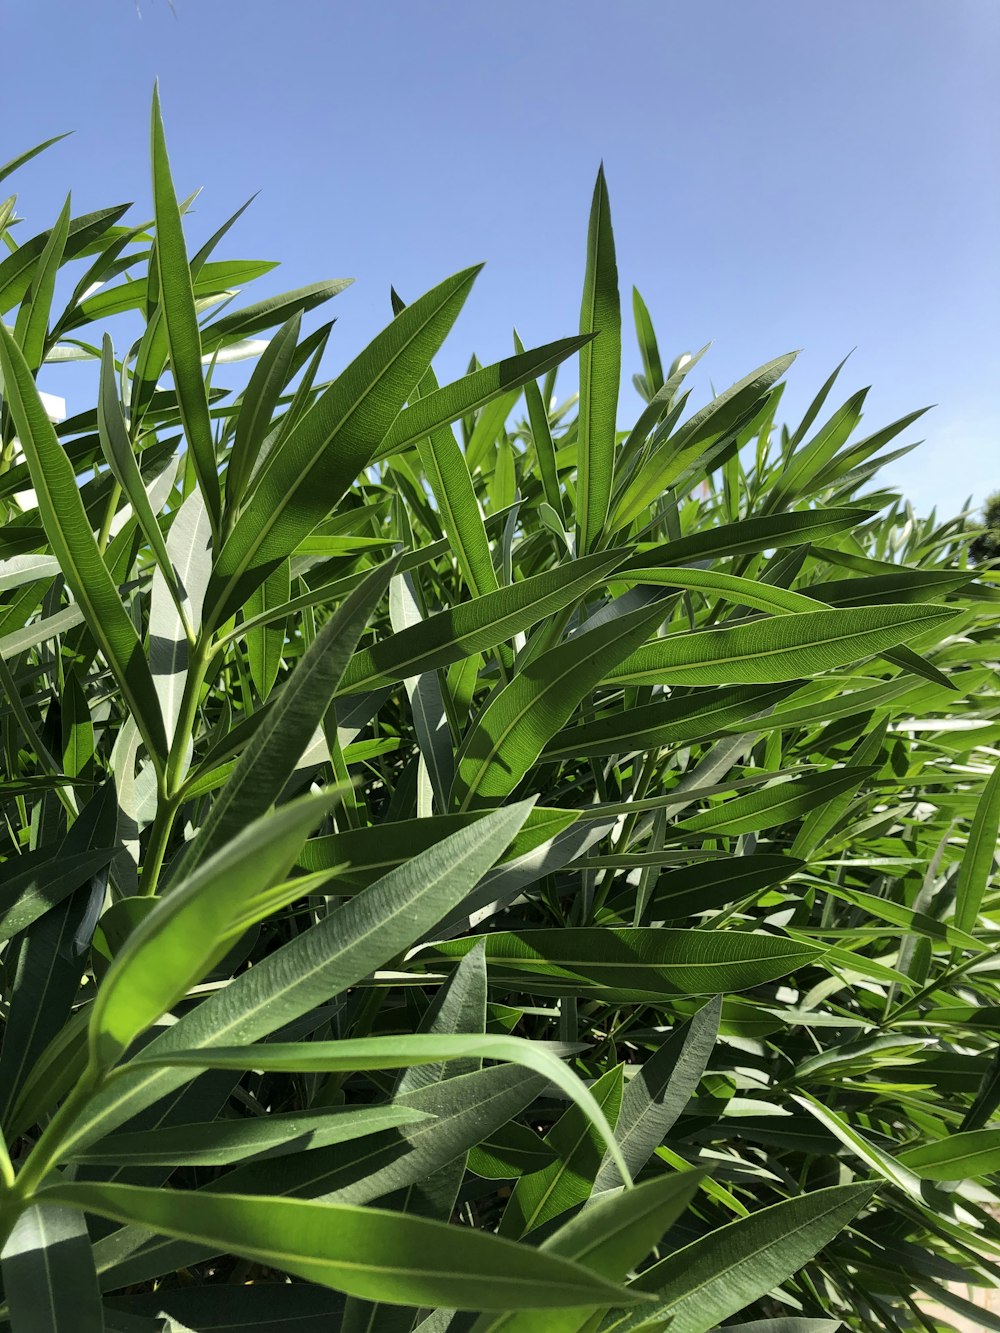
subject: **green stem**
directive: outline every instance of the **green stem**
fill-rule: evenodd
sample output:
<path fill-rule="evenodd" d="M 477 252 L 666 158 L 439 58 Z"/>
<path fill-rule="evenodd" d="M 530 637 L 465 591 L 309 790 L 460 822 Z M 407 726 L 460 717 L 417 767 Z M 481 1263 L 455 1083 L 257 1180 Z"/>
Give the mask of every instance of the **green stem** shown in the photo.
<path fill-rule="evenodd" d="M 0 1130 L 0 1180 L 4 1189 L 8 1190 L 13 1187 L 15 1178 L 14 1168 L 2 1130 Z"/>
<path fill-rule="evenodd" d="M 86 1104 L 100 1088 L 105 1078 L 93 1067 L 89 1065 L 66 1099 L 53 1116 L 13 1183 L 0 1197 L 0 1249 L 6 1241 L 21 1212 L 30 1204 L 35 1193 L 58 1160 L 66 1138 L 65 1133 Z"/>
<path fill-rule="evenodd" d="M 180 804 L 180 799 L 161 796 L 157 808 L 143 865 L 141 891 L 142 895 L 153 895 L 156 889 L 176 815 Z"/>
<path fill-rule="evenodd" d="M 173 800 L 179 794 L 183 780 L 188 741 L 193 736 L 201 692 L 211 654 L 211 644 L 200 640 L 194 648 L 189 664 L 181 706 L 166 765 L 164 778 L 166 795 Z"/>
<path fill-rule="evenodd" d="M 944 969 L 937 978 L 920 989 L 903 1002 L 877 1026 L 882 1030 L 889 1028 L 905 1014 L 916 1008 L 937 991 L 941 990 L 982 960 L 983 955 L 974 955 L 964 961 Z"/>
<path fill-rule="evenodd" d="M 116 482 L 111 492 L 98 539 L 98 547 L 103 555 L 108 544 L 111 524 L 113 520 L 122 495 L 122 486 Z"/>
<path fill-rule="evenodd" d="M 175 818 L 183 800 L 184 767 L 189 738 L 193 735 L 201 693 L 212 652 L 212 643 L 201 640 L 194 647 L 188 669 L 180 710 L 160 786 L 158 803 L 144 862 L 141 889 L 143 895 L 155 894 Z"/>

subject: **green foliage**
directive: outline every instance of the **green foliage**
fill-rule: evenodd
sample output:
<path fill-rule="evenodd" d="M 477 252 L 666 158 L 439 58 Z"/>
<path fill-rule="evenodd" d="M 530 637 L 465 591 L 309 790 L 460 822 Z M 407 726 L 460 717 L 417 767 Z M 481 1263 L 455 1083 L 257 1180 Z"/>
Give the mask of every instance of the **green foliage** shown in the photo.
<path fill-rule="evenodd" d="M 863 393 L 829 410 L 838 367 L 794 429 L 775 425 L 790 355 L 777 356 L 695 410 L 686 381 L 701 355 L 664 359 L 646 303 L 633 293 L 642 410 L 620 431 L 621 304 L 608 187 L 599 173 L 582 261 L 581 333 L 513 355 L 442 386 L 431 365 L 477 277 L 467 268 L 410 302 L 332 379 L 323 378 L 328 323 L 306 332 L 303 320 L 348 285 L 338 278 L 247 304 L 239 291 L 274 265 L 219 257 L 238 212 L 192 257 L 154 99 L 152 224 L 129 227 L 122 207 L 73 216 L 23 240 L 13 198 L 1 206 L 0 611 L 0 988 L 0 1322 L 14 1333 L 319 1328 L 335 1333 L 551 1333 L 939 1329 L 920 1293 L 966 1308 L 946 1283 L 993 1284 L 1000 1275 L 1000 979 L 997 972 L 1000 707 L 997 578 L 970 570 L 963 521 L 924 521 L 872 479 L 916 413 L 858 439 Z M 95 400 L 54 424 L 35 383 L 67 358 L 93 363 Z M 580 396 L 555 397 L 558 366 L 576 360 Z"/>
<path fill-rule="evenodd" d="M 1000 491 L 989 496 L 983 510 L 983 530 L 973 541 L 970 546 L 970 558 L 977 564 L 992 564 L 1000 560 Z"/>

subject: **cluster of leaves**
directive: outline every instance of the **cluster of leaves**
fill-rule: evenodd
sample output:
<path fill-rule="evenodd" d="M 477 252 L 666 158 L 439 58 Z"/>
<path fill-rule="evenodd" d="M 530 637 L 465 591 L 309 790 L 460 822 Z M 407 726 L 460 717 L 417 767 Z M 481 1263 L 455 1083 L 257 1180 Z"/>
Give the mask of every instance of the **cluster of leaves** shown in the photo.
<path fill-rule="evenodd" d="M 989 496 L 984 508 L 983 521 L 983 529 L 970 544 L 969 553 L 972 560 L 977 563 L 991 563 L 1000 562 L 1000 491 Z"/>
<path fill-rule="evenodd" d="M 608 195 L 600 175 L 590 220 L 580 334 L 438 383 L 430 366 L 477 275 L 464 270 L 408 305 L 331 381 L 321 374 L 331 323 L 303 334 L 301 318 L 346 285 L 335 280 L 235 308 L 228 303 L 270 264 L 212 258 L 239 213 L 191 257 L 153 102 L 153 220 L 128 226 L 125 206 L 74 217 L 18 244 L 14 199 L 0 206 L 2 430 L 0 565 L 3 1042 L 0 1057 L 2 1310 L 13 1331 L 156 1333 L 171 1329 L 709 1333 L 945 1328 L 922 1299 L 966 1309 L 952 1282 L 991 1285 L 1000 1274 L 997 893 L 990 887 L 1000 809 L 997 576 L 968 571 L 962 520 L 922 522 L 872 479 L 916 414 L 858 439 L 864 392 L 825 415 L 835 371 L 794 431 L 776 426 L 786 355 L 691 412 L 686 379 L 702 353 L 664 365 L 646 306 L 634 296 L 644 406 L 628 432 L 617 429 L 622 325 Z M 95 362 L 97 405 L 54 426 L 34 383 L 40 368 L 70 357 Z M 88 331 L 115 315 L 138 331 L 123 353 Z M 556 366 L 578 358 L 579 393 L 556 403 Z M 241 357 L 256 361 L 238 390 L 218 384 Z"/>

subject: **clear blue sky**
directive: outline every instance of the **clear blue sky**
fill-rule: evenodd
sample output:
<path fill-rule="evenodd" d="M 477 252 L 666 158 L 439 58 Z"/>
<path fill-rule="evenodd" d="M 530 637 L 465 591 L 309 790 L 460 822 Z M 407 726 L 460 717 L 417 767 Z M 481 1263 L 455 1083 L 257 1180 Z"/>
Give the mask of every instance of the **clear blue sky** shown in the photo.
<path fill-rule="evenodd" d="M 182 194 L 204 184 L 191 232 L 200 240 L 256 189 L 262 195 L 231 236 L 229 255 L 280 259 L 283 267 L 256 285 L 261 294 L 332 276 L 353 275 L 358 283 L 338 299 L 331 364 L 347 359 L 387 320 L 389 282 L 410 298 L 470 261 L 488 261 L 442 360 L 445 372 L 459 373 L 473 347 L 484 360 L 508 354 L 511 326 L 535 344 L 576 330 L 589 193 L 601 158 L 609 177 L 623 297 L 635 282 L 646 296 L 666 356 L 715 340 L 700 383 L 721 388 L 778 353 L 801 346 L 785 402 L 800 410 L 838 359 L 857 348 L 842 377 L 843 394 L 872 383 L 864 426 L 872 429 L 927 402 L 939 405 L 909 437 L 928 441 L 890 474 L 920 509 L 957 506 L 1000 485 L 1000 258 L 1000 4 L 993 0 L 506 0 L 174 0 L 104 0 L 0 0 L 0 43 L 4 52 L 3 159 L 44 136 L 73 128 L 77 133 L 19 174 L 20 209 L 35 230 L 49 224 L 70 186 L 78 210 L 129 198 L 149 209 L 148 106 L 153 78 L 159 77 L 175 177 Z M 627 370 L 639 368 L 628 321 Z"/>

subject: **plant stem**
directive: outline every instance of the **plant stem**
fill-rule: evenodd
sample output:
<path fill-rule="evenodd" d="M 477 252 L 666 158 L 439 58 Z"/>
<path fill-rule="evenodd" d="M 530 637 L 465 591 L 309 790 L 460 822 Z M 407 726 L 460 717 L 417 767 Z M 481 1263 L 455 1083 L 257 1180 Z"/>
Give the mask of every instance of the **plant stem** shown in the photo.
<path fill-rule="evenodd" d="M 98 539 L 98 547 L 103 555 L 108 544 L 110 533 L 110 528 L 117 510 L 117 507 L 122 495 L 122 486 L 116 482 L 111 492 Z"/>
<path fill-rule="evenodd" d="M 212 652 L 211 641 L 199 640 L 194 647 L 189 665 L 179 714 L 161 782 L 157 807 L 144 862 L 141 891 L 145 896 L 155 893 L 175 818 L 183 798 L 184 767 L 189 741 L 193 734 L 201 693 Z"/>
<path fill-rule="evenodd" d="M 104 1079 L 94 1067 L 89 1065 L 66 1099 L 55 1113 L 18 1174 L 0 1195 L 0 1250 L 6 1242 L 21 1212 L 31 1203 L 34 1193 L 43 1182 L 57 1160 L 65 1138 L 65 1131 L 72 1123 L 83 1107 L 99 1089 Z"/>
<path fill-rule="evenodd" d="M 878 1025 L 881 1030 L 889 1028 L 906 1013 L 919 1007 L 920 1003 L 937 991 L 942 989 L 983 959 L 980 955 L 973 955 L 967 959 L 943 970 L 937 978 L 930 982 L 901 1003 L 891 1014 L 886 1015 L 882 1023 Z"/>
<path fill-rule="evenodd" d="M 144 861 L 141 884 L 141 894 L 150 895 L 155 893 L 177 811 L 180 803 L 177 798 L 171 798 L 164 795 L 158 802 Z"/>
<path fill-rule="evenodd" d="M 15 1175 L 9 1152 L 2 1130 L 0 1130 L 0 1180 L 4 1189 L 9 1189 L 14 1185 Z"/>

